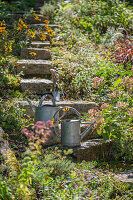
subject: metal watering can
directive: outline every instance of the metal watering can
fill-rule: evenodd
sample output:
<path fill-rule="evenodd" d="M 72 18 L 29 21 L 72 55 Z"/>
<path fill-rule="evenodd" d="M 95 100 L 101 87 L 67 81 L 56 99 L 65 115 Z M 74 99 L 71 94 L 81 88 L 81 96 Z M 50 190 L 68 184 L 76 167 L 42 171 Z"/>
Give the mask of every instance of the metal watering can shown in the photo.
<path fill-rule="evenodd" d="M 94 125 L 96 121 L 92 122 L 81 122 L 81 116 L 79 112 L 74 108 L 70 107 L 63 107 L 61 108 L 60 108 L 55 112 L 54 117 L 53 116 L 55 126 L 54 129 L 56 136 L 60 138 L 61 140 L 61 144 L 66 147 L 73 147 L 80 146 L 80 143 L 82 139 L 93 126 Z M 64 119 L 60 120 L 58 117 L 58 115 L 60 111 L 68 112 L 69 111 L 74 111 L 74 112 L 78 117 L 78 119 Z M 82 133 L 81 134 L 80 127 L 81 124 L 90 124 L 90 126 Z M 56 123 L 60 123 L 59 122 L 61 123 L 61 136 L 59 135 L 56 127 Z"/>
<path fill-rule="evenodd" d="M 35 118 L 35 122 L 40 121 L 48 122 L 46 121 L 50 120 L 51 122 L 55 113 L 59 108 L 56 104 L 54 96 L 52 94 L 46 93 L 48 94 L 43 95 L 37 107 L 34 109 L 30 101 L 27 98 L 28 103 L 29 103 L 32 110 L 34 114 Z M 49 97 L 52 101 L 52 105 L 46 104 L 47 105 L 43 105 L 43 102 L 46 97 Z"/>

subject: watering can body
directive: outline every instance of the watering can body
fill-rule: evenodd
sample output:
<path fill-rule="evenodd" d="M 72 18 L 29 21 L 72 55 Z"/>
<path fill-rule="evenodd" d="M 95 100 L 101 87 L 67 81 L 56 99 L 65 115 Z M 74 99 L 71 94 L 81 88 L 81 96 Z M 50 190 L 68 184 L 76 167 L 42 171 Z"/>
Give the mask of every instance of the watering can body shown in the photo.
<path fill-rule="evenodd" d="M 59 108 L 60 107 L 56 106 L 55 100 L 53 96 L 54 95 L 52 95 L 48 93 L 44 95 L 43 95 L 38 105 L 35 109 L 36 110 L 34 110 L 32 105 L 30 101 L 28 100 L 29 103 L 32 109 L 32 110 L 34 113 L 35 122 L 40 121 L 48 122 L 46 121 L 50 120 L 51 122 L 55 113 Z M 43 102 L 46 97 L 49 97 L 52 101 L 52 105 L 48 105 L 48 104 L 43 105 Z"/>
<path fill-rule="evenodd" d="M 63 146 L 70 147 L 80 146 L 81 137 L 80 134 L 80 120 L 63 120 L 61 123 L 61 143 Z"/>
<path fill-rule="evenodd" d="M 55 133 L 61 140 L 61 142 L 62 146 L 67 147 L 74 148 L 72 147 L 77 147 L 81 145 L 81 141 L 83 137 L 87 134 L 90 129 L 92 128 L 96 121 L 92 122 L 81 122 L 81 116 L 80 114 L 75 108 L 69 107 L 69 110 L 71 110 L 75 112 L 77 114 L 78 118 L 79 119 L 67 119 L 61 120 L 61 137 L 58 133 L 55 126 Z M 58 120 L 58 114 L 60 110 L 66 110 L 66 107 L 65 107 L 58 109 L 54 115 L 54 121 L 55 125 Z M 80 129 L 81 124 L 90 124 L 90 125 L 82 134 Z"/>
<path fill-rule="evenodd" d="M 35 122 L 40 121 L 48 122 L 46 121 L 50 120 L 51 122 L 55 113 L 58 109 L 58 106 L 50 105 L 43 105 L 40 107 L 36 107 L 35 114 Z"/>

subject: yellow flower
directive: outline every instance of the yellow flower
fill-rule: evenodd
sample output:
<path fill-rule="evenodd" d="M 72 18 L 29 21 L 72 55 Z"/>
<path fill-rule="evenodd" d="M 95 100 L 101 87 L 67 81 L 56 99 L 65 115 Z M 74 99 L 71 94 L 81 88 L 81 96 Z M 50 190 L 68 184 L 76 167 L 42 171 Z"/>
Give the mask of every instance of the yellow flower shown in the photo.
<path fill-rule="evenodd" d="M 49 36 L 52 37 L 53 36 L 53 32 L 49 32 Z"/>
<path fill-rule="evenodd" d="M 12 43 L 9 43 L 5 42 L 5 52 L 8 53 L 8 52 L 11 53 L 12 51 Z"/>
<path fill-rule="evenodd" d="M 45 26 L 46 31 L 50 30 L 49 29 L 48 25 L 45 25 Z"/>
<path fill-rule="evenodd" d="M 19 22 L 18 25 L 17 30 L 22 30 L 23 28 L 27 29 L 28 27 L 21 18 L 19 18 Z"/>
<path fill-rule="evenodd" d="M 40 21 L 41 21 L 41 20 L 36 13 L 33 13 L 33 16 L 35 20 Z"/>
<path fill-rule="evenodd" d="M 10 43 L 9 46 L 9 52 L 12 52 L 12 43 Z"/>
<path fill-rule="evenodd" d="M 70 107 L 65 107 L 65 108 L 61 110 L 65 111 L 69 111 L 70 109 Z"/>
<path fill-rule="evenodd" d="M 6 32 L 5 28 L 6 30 L 6 25 L 4 20 L 0 22 L 0 31 L 1 33 L 5 33 Z"/>
<path fill-rule="evenodd" d="M 49 25 L 45 25 L 45 28 L 49 35 L 49 36 L 53 36 L 53 30 L 49 27 L 47 26 Z"/>
<path fill-rule="evenodd" d="M 54 117 L 51 122 L 54 123 Z"/>
<path fill-rule="evenodd" d="M 33 32 L 31 32 L 30 35 L 31 38 L 34 38 L 35 37 L 35 33 Z"/>
<path fill-rule="evenodd" d="M 49 21 L 47 20 L 42 21 L 47 24 L 49 24 Z"/>
<path fill-rule="evenodd" d="M 18 24 L 17 30 L 19 30 L 17 31 L 22 30 L 22 26 L 18 23 Z"/>
<path fill-rule="evenodd" d="M 19 22 L 22 24 L 24 24 L 23 20 L 20 18 L 19 17 Z"/>
<path fill-rule="evenodd" d="M 5 21 L 4 20 L 0 22 L 0 26 L 6 26 Z"/>
<path fill-rule="evenodd" d="M 20 65 L 16 62 L 13 64 L 16 66 Z"/>
<path fill-rule="evenodd" d="M 2 33 L 6 32 L 6 29 L 5 31 L 6 27 L 0 27 L 0 32 Z"/>
<path fill-rule="evenodd" d="M 42 34 L 39 34 L 39 38 L 42 40 L 46 40 L 46 35 L 44 33 L 40 33 Z"/>
<path fill-rule="evenodd" d="M 37 54 L 34 52 L 29 52 L 30 55 L 35 56 Z"/>

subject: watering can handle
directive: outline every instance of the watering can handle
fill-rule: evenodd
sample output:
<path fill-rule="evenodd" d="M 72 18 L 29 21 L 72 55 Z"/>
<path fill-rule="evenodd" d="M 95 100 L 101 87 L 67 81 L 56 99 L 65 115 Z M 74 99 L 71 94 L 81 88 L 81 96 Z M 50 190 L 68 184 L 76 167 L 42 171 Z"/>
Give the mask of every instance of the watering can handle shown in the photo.
<path fill-rule="evenodd" d="M 53 96 L 54 95 L 52 95 L 48 93 L 44 95 L 43 95 L 41 99 L 40 100 L 39 105 L 38 103 L 38 107 L 41 107 L 43 102 L 46 97 L 50 97 L 52 100 L 53 105 L 56 106 L 55 100 Z"/>
<path fill-rule="evenodd" d="M 65 106 L 66 107 L 62 107 L 58 109 L 55 113 L 53 117 L 54 124 L 55 126 L 56 122 L 60 120 L 64 115 L 61 116 L 61 118 L 60 117 L 57 121 L 57 119 L 56 117 L 58 112 L 62 110 L 62 111 L 66 112 L 70 110 L 74 111 L 76 113 L 80 120 L 81 120 L 81 116 L 79 112 L 74 108 L 73 107 L 69 107 Z M 56 125 L 54 128 L 55 133 L 58 138 L 62 138 L 61 137 L 58 133 L 56 129 Z"/>

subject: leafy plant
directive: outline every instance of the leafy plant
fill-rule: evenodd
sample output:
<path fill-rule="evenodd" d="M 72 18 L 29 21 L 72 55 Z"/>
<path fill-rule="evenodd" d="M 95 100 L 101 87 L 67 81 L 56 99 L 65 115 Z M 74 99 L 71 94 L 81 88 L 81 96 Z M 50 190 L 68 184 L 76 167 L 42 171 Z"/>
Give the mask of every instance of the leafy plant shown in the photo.
<path fill-rule="evenodd" d="M 114 44 L 115 50 L 113 53 L 112 57 L 111 57 L 112 59 L 115 58 L 114 62 L 117 63 L 121 63 L 123 64 L 125 69 L 127 69 L 127 66 L 130 70 L 133 64 L 133 45 L 131 40 L 125 37 L 124 39 L 120 39 Z"/>
<path fill-rule="evenodd" d="M 5 181 L 0 180 L 0 198 L 1 200 L 5 200 L 9 199 L 7 200 L 12 200 L 12 194 L 10 188 L 9 189 Z"/>
<path fill-rule="evenodd" d="M 55 6 L 49 3 L 44 3 L 44 4 L 41 8 L 40 13 L 45 16 L 45 18 L 51 21 L 51 19 L 52 21 L 55 14 Z"/>

